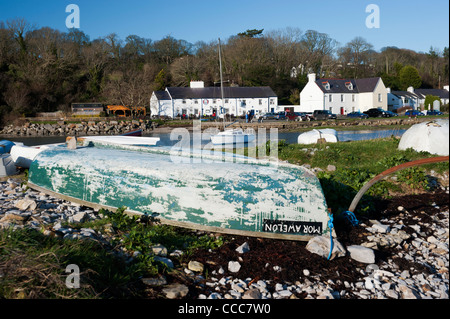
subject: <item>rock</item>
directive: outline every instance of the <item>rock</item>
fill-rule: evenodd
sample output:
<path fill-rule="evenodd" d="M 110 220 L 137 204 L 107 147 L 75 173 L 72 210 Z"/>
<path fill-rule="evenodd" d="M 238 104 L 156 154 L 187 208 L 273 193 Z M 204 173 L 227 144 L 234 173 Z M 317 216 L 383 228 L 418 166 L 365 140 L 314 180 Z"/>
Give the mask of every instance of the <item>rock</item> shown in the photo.
<path fill-rule="evenodd" d="M 421 299 L 419 293 L 413 289 L 405 285 L 399 285 L 398 289 L 399 289 L 402 294 L 403 299 Z"/>
<path fill-rule="evenodd" d="M 157 256 L 166 257 L 168 253 L 168 251 L 166 247 L 160 244 L 158 244 L 151 247 L 153 253 Z"/>
<path fill-rule="evenodd" d="M 358 245 L 353 245 L 346 247 L 350 254 L 350 257 L 355 260 L 362 263 L 373 264 L 375 263 L 375 256 L 374 251 L 370 248 Z"/>
<path fill-rule="evenodd" d="M 159 256 L 155 256 L 154 259 L 155 261 L 160 262 L 164 264 L 169 268 L 174 268 L 174 265 L 171 259 L 164 257 Z"/>
<path fill-rule="evenodd" d="M 321 256 L 327 259 L 330 251 L 330 237 L 326 235 L 321 236 L 317 236 L 310 239 L 306 247 L 307 250 L 311 252 Z M 346 255 L 346 251 L 343 245 L 337 240 L 333 237 L 333 248 L 332 253 L 330 259 L 331 260 L 337 257 L 342 257 Z"/>
<path fill-rule="evenodd" d="M 77 141 L 76 137 L 72 137 L 67 143 L 67 149 L 72 150 L 78 149 L 77 148 Z"/>
<path fill-rule="evenodd" d="M 76 214 L 73 217 L 73 222 L 77 223 L 81 223 L 85 222 L 88 218 L 88 216 L 86 212 L 80 212 Z"/>
<path fill-rule="evenodd" d="M 158 276 L 160 277 L 150 278 L 142 278 L 141 280 L 145 285 L 150 286 L 162 286 L 167 284 L 167 281 L 165 277 L 163 276 Z"/>
<path fill-rule="evenodd" d="M 236 249 L 237 252 L 241 254 L 243 254 L 251 250 L 250 249 L 250 248 L 247 242 L 245 242 L 237 248 Z"/>
<path fill-rule="evenodd" d="M 0 223 L 7 223 L 20 224 L 22 225 L 26 223 L 30 216 L 28 215 L 23 214 L 7 213 L 7 214 L 3 216 L 0 220 Z"/>
<path fill-rule="evenodd" d="M 310 271 L 308 269 L 304 269 L 303 272 L 304 276 L 309 276 L 310 275 Z"/>
<path fill-rule="evenodd" d="M 380 233 L 388 233 L 390 231 L 390 227 L 389 225 L 385 225 L 380 223 L 376 224 L 373 224 L 372 227 L 373 228 Z"/>
<path fill-rule="evenodd" d="M 282 291 L 277 291 L 278 295 L 283 298 L 289 298 L 292 294 L 293 293 L 288 290 L 280 290 Z"/>
<path fill-rule="evenodd" d="M 331 172 L 336 171 L 336 166 L 334 165 L 328 165 L 327 167 L 327 171 Z"/>
<path fill-rule="evenodd" d="M 162 291 L 168 299 L 184 298 L 188 293 L 190 289 L 186 286 L 182 284 L 172 284 L 162 289 Z"/>
<path fill-rule="evenodd" d="M 36 202 L 34 200 L 25 198 L 18 201 L 15 205 L 15 207 L 21 210 L 35 210 L 37 206 Z"/>
<path fill-rule="evenodd" d="M 229 271 L 234 273 L 239 272 L 239 271 L 241 267 L 240 263 L 236 261 L 230 261 L 228 264 L 228 269 Z"/>
<path fill-rule="evenodd" d="M 202 273 L 204 269 L 204 265 L 202 263 L 195 261 L 190 261 L 188 264 L 188 269 L 192 271 Z"/>
<path fill-rule="evenodd" d="M 388 290 L 386 290 L 385 293 L 386 296 L 393 299 L 398 299 L 399 297 L 398 293 L 394 290 L 390 289 Z"/>

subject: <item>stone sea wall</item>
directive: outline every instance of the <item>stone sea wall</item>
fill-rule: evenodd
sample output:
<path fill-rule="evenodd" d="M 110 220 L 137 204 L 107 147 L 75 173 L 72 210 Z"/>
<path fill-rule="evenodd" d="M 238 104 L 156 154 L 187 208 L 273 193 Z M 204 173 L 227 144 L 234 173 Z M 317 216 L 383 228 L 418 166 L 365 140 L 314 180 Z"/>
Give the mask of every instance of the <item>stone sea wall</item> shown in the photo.
<path fill-rule="evenodd" d="M 18 125 L 10 124 L 0 129 L 0 135 L 5 136 L 74 136 L 97 135 L 118 135 L 136 129 L 142 129 L 144 134 L 151 132 L 156 128 L 169 130 L 176 127 L 185 127 L 192 130 L 192 121 L 171 121 L 161 125 L 154 121 L 148 120 L 136 120 L 130 121 L 105 120 L 101 121 L 83 121 L 79 123 L 69 123 L 65 121 L 59 121 L 54 124 L 35 123 L 27 122 L 22 125 Z M 240 127 L 244 129 L 248 128 L 252 128 L 256 130 L 259 128 L 276 128 L 281 131 L 301 131 L 309 128 L 322 127 L 334 127 L 363 128 L 370 127 L 375 128 L 381 126 L 394 126 L 405 125 L 407 126 L 434 119 L 429 117 L 419 117 L 417 118 L 370 118 L 366 120 L 341 120 L 315 121 L 305 121 L 301 122 L 293 121 L 267 121 L 260 123 L 256 122 L 250 123 L 241 122 L 232 124 L 229 128 L 235 128 Z M 212 127 L 223 129 L 224 123 L 219 121 L 201 122 L 202 129 L 206 129 Z"/>
<path fill-rule="evenodd" d="M 8 125 L 1 129 L 0 130 L 0 135 L 11 136 L 74 136 L 97 135 L 119 135 L 132 130 L 142 129 L 144 133 L 152 131 L 157 126 L 151 121 L 142 121 L 134 120 L 132 121 L 98 121 L 100 122 L 91 121 L 76 123 L 68 123 L 64 121 L 59 121 L 55 124 L 33 123 L 28 122 L 22 125 Z"/>

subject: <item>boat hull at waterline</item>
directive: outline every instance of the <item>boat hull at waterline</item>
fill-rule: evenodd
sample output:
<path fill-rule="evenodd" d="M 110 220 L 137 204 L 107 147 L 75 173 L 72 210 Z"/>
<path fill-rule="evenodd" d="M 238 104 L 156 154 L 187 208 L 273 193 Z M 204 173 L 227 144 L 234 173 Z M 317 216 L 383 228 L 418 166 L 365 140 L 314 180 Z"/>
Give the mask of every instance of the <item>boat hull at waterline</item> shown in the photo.
<path fill-rule="evenodd" d="M 218 134 L 214 135 L 211 136 L 211 140 L 212 144 L 216 145 L 227 144 L 233 144 L 250 143 L 254 141 L 255 139 L 255 134 L 252 133 L 244 132 L 240 129 L 235 129 L 233 130 L 226 130 L 223 132 L 219 132 Z"/>
<path fill-rule="evenodd" d="M 328 218 L 326 201 L 319 181 L 311 171 L 301 167 L 283 163 L 263 162 L 232 154 L 232 161 L 227 161 L 220 157 L 198 153 L 194 153 L 189 157 L 171 154 L 171 150 L 158 147 L 149 148 L 126 146 L 125 150 L 115 147 L 84 147 L 70 150 L 65 147 L 59 147 L 41 151 L 33 161 L 29 171 L 29 186 L 40 191 L 67 200 L 98 209 L 103 207 L 112 210 L 125 206 L 129 213 L 142 214 L 156 214 L 161 223 L 194 229 L 248 236 L 297 240 L 308 240 L 313 236 L 325 234 L 328 230 Z"/>

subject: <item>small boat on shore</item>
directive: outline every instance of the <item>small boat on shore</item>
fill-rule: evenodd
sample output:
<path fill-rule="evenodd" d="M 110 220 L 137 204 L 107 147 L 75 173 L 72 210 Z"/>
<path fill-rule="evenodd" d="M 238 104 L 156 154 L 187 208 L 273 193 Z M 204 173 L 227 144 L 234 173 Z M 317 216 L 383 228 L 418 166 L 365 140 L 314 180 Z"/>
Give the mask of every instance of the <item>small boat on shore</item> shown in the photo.
<path fill-rule="evenodd" d="M 114 210 L 125 205 L 129 213 L 157 216 L 161 223 L 193 229 L 240 235 L 295 240 L 308 240 L 314 236 L 325 234 L 328 230 L 327 206 L 321 186 L 316 176 L 306 168 L 284 163 L 258 160 L 238 155 L 219 152 L 213 153 L 196 150 L 187 155 L 178 153 L 171 148 L 130 145 L 106 145 L 93 140 L 88 147 L 82 147 L 71 150 L 64 146 L 49 148 L 37 154 L 30 167 L 28 186 L 54 196 L 97 209 L 102 208 Z"/>
<path fill-rule="evenodd" d="M 123 145 L 149 146 L 153 146 L 157 145 L 160 141 L 160 137 L 150 137 L 128 136 L 121 135 L 119 136 L 90 136 L 80 137 L 76 138 L 78 144 L 82 146 L 87 146 L 91 142 L 98 144 Z M 67 137 L 66 142 L 72 139 L 75 137 Z"/>
<path fill-rule="evenodd" d="M 214 145 L 229 144 L 252 143 L 255 139 L 255 134 L 249 132 L 245 132 L 241 129 L 240 128 L 238 129 L 229 129 L 219 133 L 211 136 L 211 141 Z"/>
<path fill-rule="evenodd" d="M 125 134 L 121 134 L 121 136 L 142 136 L 142 129 L 138 129 L 130 131 L 123 133 Z"/>
<path fill-rule="evenodd" d="M 337 134 L 336 130 L 332 129 L 313 129 L 313 130 L 303 133 L 298 136 L 298 144 L 315 144 L 321 142 L 334 143 L 338 142 Z"/>

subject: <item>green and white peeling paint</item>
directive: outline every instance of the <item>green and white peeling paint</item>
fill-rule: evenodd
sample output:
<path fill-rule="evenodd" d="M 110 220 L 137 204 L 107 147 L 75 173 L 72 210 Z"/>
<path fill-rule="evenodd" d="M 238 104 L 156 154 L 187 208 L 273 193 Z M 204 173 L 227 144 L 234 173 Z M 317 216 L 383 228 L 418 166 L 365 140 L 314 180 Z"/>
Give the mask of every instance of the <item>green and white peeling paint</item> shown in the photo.
<path fill-rule="evenodd" d="M 256 232 L 262 232 L 264 220 L 307 222 L 321 222 L 322 234 L 328 231 L 327 226 L 328 219 L 326 202 L 319 181 L 311 171 L 297 166 L 281 163 L 259 162 L 253 159 L 246 162 L 240 157 L 234 162 L 217 160 L 217 157 L 209 157 L 207 162 L 200 161 L 196 163 L 180 160 L 173 161 L 173 155 L 159 148 L 121 148 L 88 147 L 70 150 L 59 146 L 40 153 L 32 163 L 29 172 L 29 181 L 33 184 L 53 192 L 85 201 L 111 207 L 127 206 L 128 210 L 140 213 L 157 213 L 164 219 L 220 228 Z"/>

